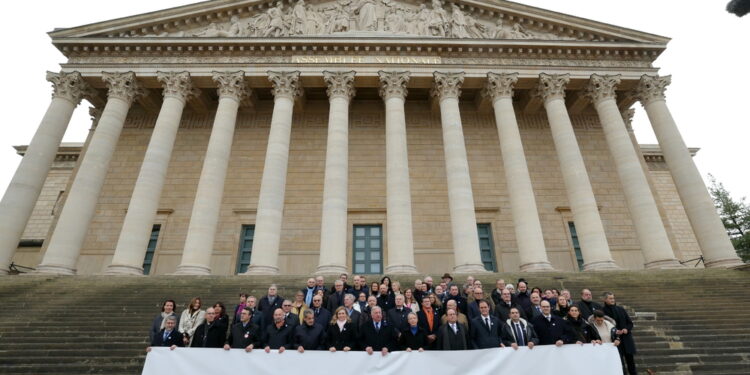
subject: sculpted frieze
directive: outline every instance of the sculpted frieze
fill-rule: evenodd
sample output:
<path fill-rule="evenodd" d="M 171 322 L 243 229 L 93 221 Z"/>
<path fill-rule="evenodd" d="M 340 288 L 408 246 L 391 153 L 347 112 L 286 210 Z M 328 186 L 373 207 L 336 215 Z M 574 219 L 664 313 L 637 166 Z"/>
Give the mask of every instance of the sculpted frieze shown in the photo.
<path fill-rule="evenodd" d="M 292 6 L 279 0 L 258 13 L 248 17 L 233 16 L 227 21 L 210 23 L 199 28 L 176 31 L 167 31 L 157 34 L 123 34 L 119 36 L 228 38 L 237 37 L 285 37 L 322 35 L 329 36 L 411 36 L 448 38 L 574 40 L 570 35 L 557 35 L 547 30 L 531 30 L 520 23 L 511 21 L 504 22 L 498 15 L 491 17 L 482 13 L 473 13 L 454 3 L 448 5 L 441 0 L 433 0 L 417 5 L 397 2 L 392 0 L 340 0 L 311 4 L 301 0 L 294 1 Z"/>

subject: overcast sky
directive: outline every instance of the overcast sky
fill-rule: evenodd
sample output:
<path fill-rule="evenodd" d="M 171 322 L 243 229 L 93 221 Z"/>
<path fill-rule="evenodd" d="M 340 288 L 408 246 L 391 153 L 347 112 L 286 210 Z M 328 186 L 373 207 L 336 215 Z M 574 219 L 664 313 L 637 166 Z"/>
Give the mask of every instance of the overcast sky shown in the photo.
<path fill-rule="evenodd" d="M 747 148 L 750 144 L 750 90 L 750 74 L 741 71 L 750 64 L 750 16 L 739 18 L 723 10 L 727 1 L 581 0 L 522 0 L 521 3 L 673 38 L 667 49 L 656 62 L 662 75 L 673 74 L 672 84 L 667 91 L 667 102 L 688 146 L 702 148 L 695 160 L 704 179 L 709 172 L 725 185 L 735 197 L 750 196 L 750 168 Z M 25 1 L 3 2 L 0 8 L 6 16 L 0 24 L 0 39 L 5 52 L 2 61 L 3 83 L 0 95 L 3 123 L 0 127 L 0 191 L 4 192 L 21 158 L 12 150 L 13 146 L 29 143 L 50 101 L 51 89 L 45 78 L 45 71 L 59 71 L 64 58 L 51 43 L 46 33 L 57 27 L 66 28 L 187 4 L 195 1 L 157 0 L 103 1 L 99 0 L 66 0 L 51 2 Z M 90 125 L 88 103 L 78 106 L 63 142 L 82 142 Z M 644 112 L 638 104 L 634 126 L 639 143 L 657 143 Z"/>

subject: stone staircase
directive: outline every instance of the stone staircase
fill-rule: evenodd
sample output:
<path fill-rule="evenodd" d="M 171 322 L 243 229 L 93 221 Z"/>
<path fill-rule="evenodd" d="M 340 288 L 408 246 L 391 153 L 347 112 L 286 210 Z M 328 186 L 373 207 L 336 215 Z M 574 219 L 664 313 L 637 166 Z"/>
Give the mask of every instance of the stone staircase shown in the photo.
<path fill-rule="evenodd" d="M 23 275 L 0 278 L 0 374 L 138 374 L 142 371 L 150 323 L 159 310 L 161 301 L 169 297 L 183 304 L 194 296 L 201 296 L 206 304 L 221 300 L 230 308 L 236 304 L 237 294 L 243 290 L 258 296 L 264 295 L 268 284 L 275 281 L 279 286 L 281 295 L 288 297 L 304 284 L 304 276 L 285 276 L 179 277 L 173 276 L 139 277 L 84 276 L 60 277 Z M 642 374 L 648 369 L 658 374 L 750 374 L 750 328 L 748 324 L 750 273 L 744 271 L 688 270 L 583 273 L 501 274 L 508 282 L 524 276 L 532 286 L 569 288 L 576 297 L 582 287 L 590 287 L 596 296 L 607 289 L 615 292 L 619 303 L 628 308 L 636 323 L 635 335 L 639 353 L 636 358 Z M 479 277 L 487 288 L 493 285 L 497 274 Z M 405 285 L 412 285 L 413 277 L 397 277 Z"/>

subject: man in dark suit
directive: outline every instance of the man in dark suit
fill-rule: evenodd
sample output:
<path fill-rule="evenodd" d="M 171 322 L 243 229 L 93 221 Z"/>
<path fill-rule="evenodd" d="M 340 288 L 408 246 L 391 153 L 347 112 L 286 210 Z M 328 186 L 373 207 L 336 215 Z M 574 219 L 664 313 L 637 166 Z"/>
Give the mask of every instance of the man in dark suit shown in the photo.
<path fill-rule="evenodd" d="M 449 308 L 446 313 L 447 322 L 438 329 L 438 339 L 436 349 L 441 350 L 468 350 L 468 334 L 466 326 L 463 324 L 458 322 L 458 315 L 456 309 Z"/>
<path fill-rule="evenodd" d="M 510 317 L 510 310 L 513 308 L 517 308 L 521 314 L 520 318 L 526 319 L 525 315 L 522 310 L 522 307 L 516 303 L 513 302 L 511 292 L 507 289 L 503 289 L 500 293 L 500 301 L 496 304 L 495 309 L 495 315 L 499 318 L 501 322 L 507 321 Z"/>
<path fill-rule="evenodd" d="M 432 306 L 429 296 L 424 296 L 421 301 L 422 303 L 417 314 L 419 327 L 423 329 L 427 336 L 427 340 L 428 344 L 426 349 L 434 349 L 437 339 L 437 333 L 441 323 L 440 317 L 437 311 Z"/>
<path fill-rule="evenodd" d="M 524 310 L 527 311 L 531 308 L 530 293 L 528 289 L 528 286 L 525 280 L 519 280 L 517 284 L 517 291 L 515 297 L 516 302 L 523 307 Z M 527 317 L 531 318 L 531 314 L 527 314 Z"/>
<path fill-rule="evenodd" d="M 262 327 L 265 327 L 265 319 L 264 313 L 258 310 L 257 299 L 255 296 L 248 296 L 246 300 L 246 307 L 250 308 L 251 314 L 251 322 L 258 326 L 262 332 Z M 269 318 L 271 313 L 269 311 Z"/>
<path fill-rule="evenodd" d="M 521 319 L 520 310 L 519 306 L 511 308 L 509 313 L 510 317 L 507 322 L 503 321 L 501 334 L 504 346 L 510 346 L 514 349 L 516 349 L 520 346 L 528 346 L 530 350 L 537 344 L 539 344 L 539 340 L 533 327 L 531 324 Z"/>
<path fill-rule="evenodd" d="M 345 293 L 344 287 L 344 283 L 341 279 L 334 281 L 334 289 L 328 297 L 326 308 L 331 312 L 335 311 L 339 306 L 343 306 Z"/>
<path fill-rule="evenodd" d="M 485 298 L 485 295 L 481 287 L 475 287 L 472 292 L 473 294 L 474 300 L 467 305 L 467 314 L 469 321 L 473 320 L 475 318 L 480 315 L 479 307 L 478 305 L 479 301 L 483 300 L 487 302 L 490 309 L 491 316 L 494 312 L 494 303 L 489 298 Z"/>
<path fill-rule="evenodd" d="M 383 321 L 383 310 L 378 306 L 373 306 L 371 312 L 371 321 L 362 325 L 359 334 L 359 338 L 360 344 L 370 356 L 374 351 L 380 351 L 384 356 L 395 349 L 396 345 L 396 341 L 395 332 L 393 328 Z"/>
<path fill-rule="evenodd" d="M 344 307 L 347 314 L 351 320 L 355 329 L 358 328 L 360 320 L 361 314 L 360 312 L 354 309 L 355 296 L 351 294 L 346 294 L 344 298 Z M 320 322 L 316 320 L 317 323 L 323 325 L 324 327 L 330 322 Z"/>
<path fill-rule="evenodd" d="M 277 287 L 275 284 L 271 284 L 268 289 L 268 294 L 260 299 L 258 308 L 260 311 L 270 315 L 278 308 L 281 308 L 284 298 L 277 294 Z"/>
<path fill-rule="evenodd" d="M 541 304 L 542 300 L 538 293 L 535 292 L 530 295 L 529 300 L 531 304 L 524 311 L 527 318 L 531 320 L 538 316 L 543 315 Z"/>
<path fill-rule="evenodd" d="M 331 321 L 332 317 L 332 313 L 323 307 L 322 308 L 323 302 L 323 297 L 317 294 L 313 299 L 313 304 L 310 308 L 314 313 L 314 318 L 316 322 L 319 322 L 325 326 Z"/>
<path fill-rule="evenodd" d="M 385 284 L 381 284 L 379 288 L 379 294 L 377 298 L 377 305 L 381 307 L 385 313 L 386 312 L 391 309 L 395 306 L 394 295 L 388 292 L 388 288 Z"/>
<path fill-rule="evenodd" d="M 387 312 L 387 320 L 394 328 L 398 333 L 408 328 L 408 324 L 407 317 L 411 310 L 404 306 L 404 296 L 401 294 L 395 296 L 395 307 Z"/>
<path fill-rule="evenodd" d="M 240 320 L 231 326 L 229 336 L 224 346 L 225 351 L 231 348 L 240 349 L 245 349 L 248 353 L 255 347 L 260 346 L 260 336 L 261 334 L 260 327 L 252 323 L 252 313 L 250 307 L 245 307 L 240 314 Z"/>
<path fill-rule="evenodd" d="M 565 320 L 555 315 L 551 314 L 551 309 L 549 301 L 543 300 L 539 303 L 543 314 L 534 317 L 531 322 L 539 339 L 539 345 L 552 345 L 561 346 L 567 344 L 575 343 L 576 334 L 572 330 Z"/>
<path fill-rule="evenodd" d="M 626 310 L 620 306 L 616 305 L 614 293 L 609 292 L 604 293 L 604 302 L 603 313 L 611 318 L 615 321 L 615 333 L 619 335 L 620 343 L 617 347 L 622 361 L 627 367 L 628 373 L 632 375 L 637 374 L 634 356 L 636 353 L 636 346 L 632 335 L 633 323 Z"/>
<path fill-rule="evenodd" d="M 226 340 L 226 326 L 220 323 L 216 318 L 216 313 L 213 307 L 211 307 L 206 310 L 205 317 L 205 322 L 198 326 L 194 334 L 191 347 L 222 348 Z"/>
<path fill-rule="evenodd" d="M 293 327 L 300 324 L 300 319 L 298 315 L 291 312 L 292 306 L 292 302 L 289 300 L 284 300 L 282 304 L 282 309 L 284 313 L 284 317 L 285 323 Z"/>
<path fill-rule="evenodd" d="M 583 289 L 581 293 L 581 299 L 575 304 L 578 306 L 581 316 L 584 320 L 588 321 L 589 317 L 597 310 L 602 310 L 603 307 L 598 303 L 593 300 L 592 292 L 588 289 Z"/>
<path fill-rule="evenodd" d="M 470 335 L 472 343 L 472 347 L 475 349 L 481 349 L 503 347 L 501 336 L 501 322 L 497 317 L 490 315 L 490 310 L 489 303 L 482 299 L 479 304 L 480 315 L 472 320 L 471 321 Z"/>
<path fill-rule="evenodd" d="M 449 287 L 449 292 L 446 300 L 455 300 L 458 308 L 459 312 L 466 314 L 467 308 L 467 303 L 466 298 L 459 294 L 459 286 L 454 284 Z"/>
<path fill-rule="evenodd" d="M 282 309 L 278 308 L 273 313 L 273 324 L 267 326 L 264 331 L 262 341 L 265 346 L 264 350 L 268 353 L 272 349 L 278 349 L 280 354 L 286 349 L 292 349 L 292 337 L 293 331 L 292 327 L 286 324 L 284 320 L 284 313 Z"/>
<path fill-rule="evenodd" d="M 298 324 L 294 329 L 293 338 L 292 336 L 293 347 L 301 353 L 307 350 L 324 350 L 326 338 L 326 325 L 315 324 L 314 313 L 310 310 L 305 310 L 303 314 L 304 318 L 304 322 L 302 324 Z"/>
<path fill-rule="evenodd" d="M 147 352 L 151 350 L 151 347 L 170 347 L 170 350 L 174 350 L 175 348 L 184 346 L 182 336 L 176 328 L 177 322 L 177 318 L 172 315 L 166 318 L 165 324 L 165 328 L 154 334 L 154 336 L 151 342 L 151 346 L 147 348 Z"/>

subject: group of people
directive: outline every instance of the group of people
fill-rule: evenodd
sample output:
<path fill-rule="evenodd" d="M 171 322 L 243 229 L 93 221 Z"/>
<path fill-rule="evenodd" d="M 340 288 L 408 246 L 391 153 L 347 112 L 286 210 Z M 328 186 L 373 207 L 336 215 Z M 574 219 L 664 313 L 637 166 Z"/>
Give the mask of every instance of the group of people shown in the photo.
<path fill-rule="evenodd" d="M 594 344 L 613 343 L 618 349 L 624 365 L 630 374 L 636 374 L 634 359 L 636 349 L 632 335 L 633 323 L 625 309 L 616 304 L 614 293 L 603 293 L 601 304 L 595 301 L 590 289 L 583 289 L 578 300 L 574 300 L 569 290 L 530 288 L 526 279 L 519 279 L 515 286 L 500 279 L 486 293 L 481 281 L 469 276 L 464 284 L 456 283 L 447 272 L 437 285 L 430 276 L 415 281 L 413 288 L 403 288 L 399 282 L 386 277 L 369 285 L 365 276 L 355 275 L 350 286 L 348 274 L 343 274 L 328 288 L 323 277 L 309 278 L 306 285 L 295 293 L 292 300 L 279 295 L 277 285 L 270 285 L 267 295 L 259 298 L 240 292 L 239 303 L 229 311 L 221 301 L 204 309 L 201 298 L 193 298 L 178 316 L 175 300 L 164 301 L 160 314 L 154 319 L 150 334 L 151 346 L 180 347 L 186 346 L 252 350 L 258 348 L 268 352 L 272 350 L 319 350 L 340 351 L 363 350 L 370 354 L 378 352 L 385 356 L 392 351 L 459 350 L 525 346 L 531 349 L 536 345 Z"/>

